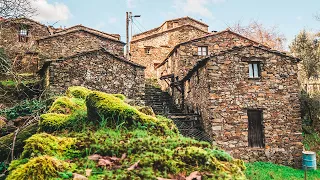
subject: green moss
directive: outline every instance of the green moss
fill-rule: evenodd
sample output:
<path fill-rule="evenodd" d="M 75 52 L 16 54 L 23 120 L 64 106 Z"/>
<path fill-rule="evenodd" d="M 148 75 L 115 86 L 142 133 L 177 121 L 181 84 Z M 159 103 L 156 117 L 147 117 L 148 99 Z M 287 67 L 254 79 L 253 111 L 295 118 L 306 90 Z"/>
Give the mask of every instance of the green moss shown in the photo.
<path fill-rule="evenodd" d="M 71 86 L 73 87 L 69 87 L 66 93 L 68 95 L 66 96 L 73 97 L 83 99 L 85 99 L 89 93 L 93 92 L 92 91 L 84 87 L 78 86 Z"/>
<path fill-rule="evenodd" d="M 103 93 L 103 92 L 94 91 L 87 96 L 86 103 L 88 111 L 88 116 L 89 120 L 94 121 L 99 121 L 106 120 L 109 126 L 113 126 L 114 127 L 120 125 L 124 125 L 127 127 L 132 127 L 133 124 L 137 128 L 147 128 L 151 131 L 155 133 L 162 134 L 166 134 L 177 133 L 177 130 L 173 122 L 169 128 L 167 121 L 166 123 L 162 122 L 156 118 L 145 114 L 140 112 L 135 108 L 126 103 L 110 94 Z"/>
<path fill-rule="evenodd" d="M 127 98 L 122 94 L 111 94 L 114 96 L 122 100 L 125 100 Z"/>
<path fill-rule="evenodd" d="M 55 130 L 59 130 L 66 126 L 66 125 L 70 119 L 70 115 L 63 114 L 51 113 L 47 113 L 40 116 L 40 121 L 39 125 L 41 130 L 50 131 Z"/>
<path fill-rule="evenodd" d="M 136 107 L 137 110 L 147 115 L 149 115 L 154 117 L 155 115 L 155 114 L 152 108 L 148 106 L 145 106 L 141 107 Z"/>
<path fill-rule="evenodd" d="M 85 110 L 85 101 L 82 99 L 75 98 L 71 98 L 64 96 L 62 97 L 58 97 L 53 103 L 48 112 L 51 113 L 66 114 L 70 114 L 77 110 Z"/>
<path fill-rule="evenodd" d="M 69 164 L 65 162 L 49 156 L 41 156 L 30 159 L 27 163 L 18 166 L 14 169 L 10 168 L 12 170 L 7 178 L 7 179 L 12 180 L 46 180 L 52 178 L 59 177 L 59 172 L 62 172 L 67 170 L 71 168 L 70 164 Z"/>
<path fill-rule="evenodd" d="M 24 150 L 21 157 L 24 158 L 29 158 L 44 155 L 54 156 L 58 157 L 62 157 L 64 153 L 65 153 L 76 143 L 76 139 L 72 138 L 58 137 L 45 133 L 40 133 L 42 134 L 36 134 L 26 140 L 26 145 L 24 146 Z"/>

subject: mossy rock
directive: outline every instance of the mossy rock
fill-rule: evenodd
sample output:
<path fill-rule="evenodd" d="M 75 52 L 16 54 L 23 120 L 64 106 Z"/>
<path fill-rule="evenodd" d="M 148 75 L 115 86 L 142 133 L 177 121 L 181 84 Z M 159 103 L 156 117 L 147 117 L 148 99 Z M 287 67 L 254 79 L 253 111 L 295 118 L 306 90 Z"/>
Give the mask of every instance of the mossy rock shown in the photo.
<path fill-rule="evenodd" d="M 138 110 L 139 111 L 147 115 L 149 115 L 153 117 L 157 116 L 156 115 L 151 107 L 147 106 L 142 106 L 144 107 L 136 107 Z"/>
<path fill-rule="evenodd" d="M 70 98 L 66 96 L 62 96 L 64 97 L 58 97 L 53 103 L 48 112 L 50 113 L 65 114 L 70 114 L 76 111 L 77 110 L 86 110 L 85 107 L 85 102 L 83 99 L 75 98 Z"/>
<path fill-rule="evenodd" d="M 70 120 L 71 115 L 62 114 L 52 113 L 45 113 L 47 114 L 42 114 L 40 117 L 40 124 L 39 122 L 40 129 L 48 132 L 56 130 L 60 130 L 66 126 Z"/>
<path fill-rule="evenodd" d="M 127 97 L 122 94 L 111 94 L 114 96 L 124 101 L 126 98 Z"/>
<path fill-rule="evenodd" d="M 72 138 L 60 137 L 55 136 L 45 133 L 39 133 L 41 134 L 36 134 L 31 137 L 25 141 L 26 145 L 24 146 L 24 150 L 22 154 L 21 158 L 28 158 L 35 157 L 43 155 L 47 155 L 52 156 L 61 157 L 70 149 L 71 149 L 76 142 L 76 139 Z"/>
<path fill-rule="evenodd" d="M 68 170 L 71 169 L 71 165 L 68 163 L 57 159 L 57 158 L 49 156 L 45 155 L 47 156 L 41 156 L 30 159 L 27 163 L 18 165 L 18 167 L 15 163 L 16 168 L 9 167 L 10 171 L 11 169 L 9 176 L 6 178 L 9 180 L 46 180 L 59 177 L 59 172 L 63 172 Z"/>
<path fill-rule="evenodd" d="M 78 86 L 71 86 L 73 87 L 69 87 L 66 93 L 67 96 L 77 98 L 84 99 L 86 98 L 88 94 L 92 92 L 91 90 L 84 87 Z"/>
<path fill-rule="evenodd" d="M 120 125 L 120 124 L 127 127 L 131 127 L 142 128 L 147 128 L 149 131 L 161 134 L 172 133 L 178 133 L 177 129 L 173 123 L 169 127 L 167 123 L 162 122 L 154 117 L 150 116 L 138 111 L 137 109 L 121 100 L 121 99 L 117 98 L 111 94 L 109 94 L 97 91 L 94 91 L 87 96 L 86 100 L 88 119 L 92 121 L 96 121 L 100 122 L 103 121 L 107 121 L 109 126 L 114 127 Z"/>

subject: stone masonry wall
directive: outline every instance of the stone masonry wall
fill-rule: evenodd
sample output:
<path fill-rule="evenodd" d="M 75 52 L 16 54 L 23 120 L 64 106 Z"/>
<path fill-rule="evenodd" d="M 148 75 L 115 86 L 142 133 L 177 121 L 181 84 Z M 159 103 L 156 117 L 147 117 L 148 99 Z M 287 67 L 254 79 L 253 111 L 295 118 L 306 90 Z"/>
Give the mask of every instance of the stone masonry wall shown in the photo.
<path fill-rule="evenodd" d="M 32 46 L 37 38 L 44 37 L 42 36 L 47 36 L 50 34 L 46 26 L 40 24 L 34 21 L 32 21 L 28 19 L 22 18 L 18 18 L 20 19 L 10 20 L 4 20 L 0 21 L 0 47 L 4 48 L 5 51 L 9 58 L 13 59 L 17 57 L 19 55 L 23 55 L 27 51 L 33 51 Z M 28 41 L 26 42 L 19 42 L 19 28 L 22 27 L 27 27 L 28 31 Z"/>
<path fill-rule="evenodd" d="M 160 26 L 158 27 L 142 33 L 137 34 L 133 36 L 133 40 L 139 39 L 142 38 L 158 33 L 174 28 L 188 24 L 198 28 L 204 31 L 208 32 L 208 27 L 206 24 L 198 22 L 188 17 L 183 17 L 185 18 L 179 18 L 167 21 Z"/>
<path fill-rule="evenodd" d="M 197 61 L 204 58 L 204 56 L 198 56 L 198 46 L 204 46 L 208 47 L 208 54 L 215 53 L 231 48 L 235 46 L 244 46 L 252 44 L 257 45 L 259 44 L 236 34 L 230 31 L 223 31 L 216 34 L 217 35 L 213 35 L 203 38 L 187 43 L 183 44 L 178 48 L 177 53 L 173 53 L 168 59 L 166 63 L 163 65 L 165 68 L 161 70 L 158 74 L 165 74 L 161 71 L 166 71 L 167 74 L 173 73 L 181 79 L 185 76 L 189 69 L 193 67 Z M 170 67 L 169 69 L 166 67 Z"/>
<path fill-rule="evenodd" d="M 45 39 L 39 40 L 37 49 L 41 55 L 52 59 L 69 56 L 73 55 L 77 53 L 86 51 L 96 49 L 103 47 L 107 49 L 111 53 L 122 56 L 123 54 L 123 44 L 120 42 L 111 40 L 93 35 L 84 31 L 75 31 L 63 35 Z"/>
<path fill-rule="evenodd" d="M 109 93 L 120 93 L 126 95 L 129 99 L 134 99 L 137 104 L 143 104 L 144 89 L 145 85 L 144 78 L 144 68 L 136 66 L 120 60 L 104 52 L 98 51 L 99 52 L 94 52 L 77 57 L 70 58 L 62 61 L 52 62 L 49 68 L 49 90 L 58 93 L 64 92 L 69 86 L 84 86 L 91 89 L 98 90 Z"/>
<path fill-rule="evenodd" d="M 210 109 L 210 119 L 205 119 L 205 124 L 211 124 L 211 131 L 217 145 L 230 152 L 232 156 L 249 161 L 269 161 L 280 164 L 289 165 L 301 166 L 302 143 L 300 110 L 299 95 L 299 89 L 297 75 L 297 62 L 293 62 L 289 57 L 283 56 L 252 47 L 246 47 L 241 50 L 237 50 L 213 57 L 206 65 L 208 72 L 208 82 L 210 94 L 208 98 L 210 102 L 207 108 Z M 265 148 L 252 148 L 248 147 L 248 120 L 247 109 L 261 109 L 263 112 L 263 121 L 265 141 Z M 260 61 L 261 65 L 261 78 L 257 79 L 248 79 L 248 61 Z M 197 95 L 197 88 L 193 90 Z M 191 104 L 197 100 L 189 101 Z"/>
<path fill-rule="evenodd" d="M 141 40 L 136 41 L 132 41 L 130 46 L 131 60 L 139 64 L 146 66 L 146 78 L 156 77 L 156 72 L 154 68 L 154 63 L 159 63 L 163 61 L 167 55 L 176 44 L 207 34 L 207 33 L 199 30 L 191 26 L 183 26 L 181 28 L 161 34 L 157 36 L 148 38 Z M 150 54 L 146 54 L 145 49 L 150 47 Z"/>

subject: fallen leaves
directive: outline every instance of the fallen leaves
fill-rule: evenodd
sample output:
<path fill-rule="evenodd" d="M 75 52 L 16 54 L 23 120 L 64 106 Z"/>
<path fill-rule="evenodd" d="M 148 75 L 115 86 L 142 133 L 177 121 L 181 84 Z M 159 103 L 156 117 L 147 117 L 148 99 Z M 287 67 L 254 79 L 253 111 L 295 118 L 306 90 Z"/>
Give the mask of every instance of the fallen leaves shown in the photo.
<path fill-rule="evenodd" d="M 90 160 L 97 161 L 97 166 L 102 167 L 107 167 L 111 168 L 116 169 L 120 168 L 120 162 L 124 160 L 126 158 L 126 154 L 122 154 L 122 157 L 120 158 L 113 156 L 112 157 L 108 156 L 102 156 L 98 154 L 95 154 L 88 156 L 89 161 Z"/>
<path fill-rule="evenodd" d="M 141 161 L 139 160 L 127 169 L 129 171 L 136 169 L 138 167 L 138 163 Z"/>

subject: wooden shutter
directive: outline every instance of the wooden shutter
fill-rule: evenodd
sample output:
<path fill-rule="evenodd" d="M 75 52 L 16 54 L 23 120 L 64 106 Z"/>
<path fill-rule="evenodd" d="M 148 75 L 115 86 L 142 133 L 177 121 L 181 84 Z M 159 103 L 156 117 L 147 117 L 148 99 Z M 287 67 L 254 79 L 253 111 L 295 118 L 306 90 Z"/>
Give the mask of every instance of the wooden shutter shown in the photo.
<path fill-rule="evenodd" d="M 249 110 L 247 111 L 248 119 L 248 139 L 249 147 L 264 147 L 264 137 L 262 119 L 262 111 L 258 110 Z"/>

